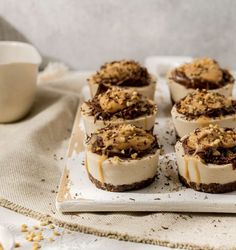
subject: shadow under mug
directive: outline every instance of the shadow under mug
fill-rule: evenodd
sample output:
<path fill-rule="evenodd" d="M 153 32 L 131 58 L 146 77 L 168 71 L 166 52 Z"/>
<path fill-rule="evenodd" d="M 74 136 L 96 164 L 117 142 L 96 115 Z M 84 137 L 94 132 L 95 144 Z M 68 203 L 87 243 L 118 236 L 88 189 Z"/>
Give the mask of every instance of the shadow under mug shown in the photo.
<path fill-rule="evenodd" d="M 0 41 L 0 123 L 8 123 L 16 121 L 24 117 L 29 111 L 34 101 L 36 92 L 38 71 L 39 66 L 42 60 L 40 55 L 38 51 L 31 45 L 26 43 L 10 41 Z"/>

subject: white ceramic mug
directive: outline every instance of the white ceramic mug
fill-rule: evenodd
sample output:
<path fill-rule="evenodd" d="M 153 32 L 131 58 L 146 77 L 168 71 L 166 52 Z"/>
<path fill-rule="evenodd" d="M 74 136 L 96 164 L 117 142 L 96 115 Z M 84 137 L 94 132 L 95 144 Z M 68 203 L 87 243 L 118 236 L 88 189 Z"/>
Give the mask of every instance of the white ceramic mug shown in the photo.
<path fill-rule="evenodd" d="M 40 55 L 36 49 L 31 45 L 26 43 L 9 41 L 0 41 L 0 123 L 7 123 L 16 121 L 24 117 L 29 111 L 33 103 L 35 98 L 37 82 L 38 68 L 42 60 Z"/>

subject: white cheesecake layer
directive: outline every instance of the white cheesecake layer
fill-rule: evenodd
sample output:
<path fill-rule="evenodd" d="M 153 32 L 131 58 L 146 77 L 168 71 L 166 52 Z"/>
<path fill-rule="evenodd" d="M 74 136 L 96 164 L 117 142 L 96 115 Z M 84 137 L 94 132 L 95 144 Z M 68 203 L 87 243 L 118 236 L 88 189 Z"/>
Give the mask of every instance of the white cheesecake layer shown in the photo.
<path fill-rule="evenodd" d="M 177 112 L 176 106 L 174 105 L 171 111 L 172 119 L 177 133 L 179 137 L 183 137 L 183 136 L 188 134 L 198 128 L 206 127 L 210 124 L 216 124 L 220 126 L 218 127 L 223 127 L 236 128 L 236 114 L 229 115 L 215 118 L 201 117 L 197 119 L 189 120 L 187 120 L 185 116 Z"/>
<path fill-rule="evenodd" d="M 144 96 L 145 96 L 152 100 L 154 99 L 154 97 L 156 86 L 156 78 L 153 74 L 151 77 L 152 77 L 151 83 L 149 85 L 140 87 L 119 87 L 121 88 L 128 88 L 136 90 L 136 91 Z M 98 88 L 98 84 L 89 83 L 90 93 L 92 98 L 94 97 L 96 93 Z M 118 87 L 120 86 L 116 86 Z"/>
<path fill-rule="evenodd" d="M 154 127 L 157 111 L 155 111 L 152 115 L 144 116 L 139 117 L 131 120 L 127 120 L 119 118 L 120 119 L 115 119 L 107 121 L 98 120 L 94 121 L 94 116 L 88 115 L 88 114 L 90 110 L 87 104 L 85 102 L 81 107 L 81 112 L 84 124 L 85 130 L 87 135 L 90 135 L 100 129 L 108 125 L 109 124 L 115 125 L 122 124 L 131 124 L 136 126 L 145 130 L 150 130 Z"/>
<path fill-rule="evenodd" d="M 174 102 L 176 102 L 183 98 L 184 97 L 188 94 L 194 91 L 195 89 L 190 88 L 186 88 L 185 86 L 178 83 L 172 80 L 168 79 L 168 83 L 170 91 L 171 96 Z M 211 92 L 217 92 L 227 97 L 228 97 L 232 96 L 233 84 L 230 83 L 222 87 L 217 89 L 209 90 Z"/>
<path fill-rule="evenodd" d="M 159 150 L 157 150 L 155 154 L 146 156 L 140 159 L 136 159 L 122 160 L 117 157 L 111 157 L 106 159 L 106 157 L 97 154 L 87 150 L 86 153 L 86 167 L 88 172 L 96 179 L 102 183 L 110 184 L 115 186 L 122 185 L 127 185 L 132 184 L 136 182 L 140 182 L 154 177 L 156 174 L 159 157 Z"/>
<path fill-rule="evenodd" d="M 190 182 L 194 182 L 198 184 L 209 184 L 214 183 L 221 184 L 225 184 L 236 181 L 236 168 L 234 171 L 232 164 L 217 165 L 215 164 L 207 164 L 203 163 L 199 157 L 195 156 L 191 156 L 185 155 L 184 150 L 182 144 L 179 140 L 175 147 L 176 152 L 176 156 L 179 174 L 186 179 L 186 181 Z"/>

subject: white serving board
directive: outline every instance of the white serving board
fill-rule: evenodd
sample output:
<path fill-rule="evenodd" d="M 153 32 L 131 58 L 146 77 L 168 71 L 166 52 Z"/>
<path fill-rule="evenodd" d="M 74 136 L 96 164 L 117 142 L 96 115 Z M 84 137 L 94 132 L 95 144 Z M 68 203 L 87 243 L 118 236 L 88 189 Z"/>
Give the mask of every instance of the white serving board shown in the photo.
<path fill-rule="evenodd" d="M 62 176 L 56 201 L 56 205 L 59 211 L 64 212 L 81 212 L 122 211 L 157 211 L 190 212 L 205 212 L 236 213 L 236 192 L 221 194 L 209 194 L 195 191 L 185 187 L 179 182 L 175 158 L 174 148 L 173 146 L 176 140 L 176 137 L 170 115 L 171 104 L 169 96 L 168 88 L 164 79 L 159 79 L 156 94 L 156 98 L 159 110 L 157 120 L 154 131 L 158 135 L 160 144 L 163 145 L 163 151 L 157 171 L 157 177 L 154 183 L 146 188 L 134 191 L 124 192 L 110 192 L 97 189 L 90 181 L 87 175 L 85 165 L 85 155 L 83 148 L 84 129 L 79 110 L 76 116 L 69 147 L 67 162 Z M 88 89 L 86 84 L 83 89 L 83 97 L 88 100 Z"/>

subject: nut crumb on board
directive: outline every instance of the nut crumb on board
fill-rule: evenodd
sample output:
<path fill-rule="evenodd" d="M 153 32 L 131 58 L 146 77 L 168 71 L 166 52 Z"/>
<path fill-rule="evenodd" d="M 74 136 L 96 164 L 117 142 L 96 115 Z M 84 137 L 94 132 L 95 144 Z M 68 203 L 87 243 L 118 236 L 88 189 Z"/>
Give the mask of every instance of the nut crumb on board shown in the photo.
<path fill-rule="evenodd" d="M 69 234 L 72 232 L 68 231 L 62 231 L 62 232 L 57 230 L 55 225 L 53 225 L 52 221 L 48 219 L 47 219 L 42 221 L 41 220 L 40 225 L 27 226 L 29 225 L 23 224 L 21 226 L 21 231 L 24 235 L 25 240 L 32 244 L 32 248 L 33 250 L 37 250 L 41 248 L 41 243 L 39 245 L 39 242 L 43 242 L 47 241 L 48 242 L 52 242 L 56 241 L 55 236 L 59 237 L 60 236 L 64 233 L 66 232 Z M 50 233 L 51 234 L 46 237 L 44 233 L 43 234 L 44 230 L 49 230 Z M 15 243 L 15 248 L 17 248 L 21 247 L 21 244 L 19 243 Z M 3 248 L 0 243 L 0 250 L 3 250 Z"/>

